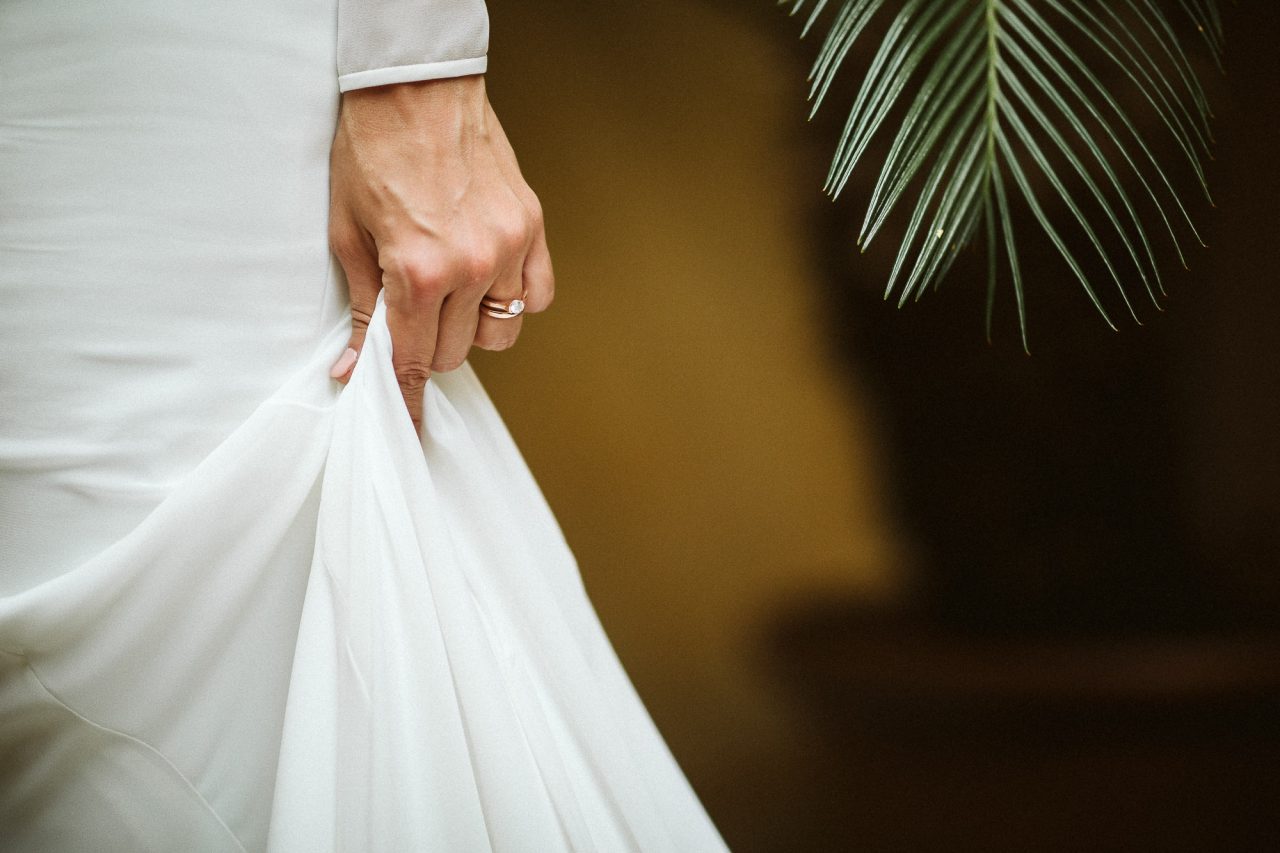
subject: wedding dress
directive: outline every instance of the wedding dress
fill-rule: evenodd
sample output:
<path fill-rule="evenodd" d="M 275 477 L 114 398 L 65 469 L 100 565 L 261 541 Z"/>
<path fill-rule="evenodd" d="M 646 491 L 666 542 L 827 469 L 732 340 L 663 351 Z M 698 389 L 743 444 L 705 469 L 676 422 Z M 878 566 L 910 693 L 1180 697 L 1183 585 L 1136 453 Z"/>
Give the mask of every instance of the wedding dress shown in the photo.
<path fill-rule="evenodd" d="M 0 331 L 7 363 L 0 375 L 0 851 L 261 852 L 284 853 L 454 851 L 723 851 L 725 846 L 642 705 L 598 622 L 567 544 L 512 440 L 469 366 L 431 378 L 420 437 L 402 410 L 382 303 L 349 386 L 327 377 L 349 334 L 344 282 L 326 247 L 327 156 L 336 118 L 338 38 L 334 0 L 62 0 L 0 0 Z"/>

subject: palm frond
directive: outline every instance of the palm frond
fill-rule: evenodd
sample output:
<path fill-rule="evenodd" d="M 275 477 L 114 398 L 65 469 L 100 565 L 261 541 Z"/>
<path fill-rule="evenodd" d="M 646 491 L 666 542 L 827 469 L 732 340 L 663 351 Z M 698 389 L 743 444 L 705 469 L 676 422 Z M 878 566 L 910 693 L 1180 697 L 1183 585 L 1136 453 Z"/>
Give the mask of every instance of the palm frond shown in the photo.
<path fill-rule="evenodd" d="M 891 213 L 905 205 L 907 221 L 884 294 L 901 305 L 940 283 L 961 249 L 984 231 L 988 255 L 987 324 L 989 334 L 1002 258 L 1009 268 L 1024 347 L 1028 342 L 1026 298 L 1013 225 L 1024 209 L 1057 249 L 1107 324 L 1116 325 L 1077 254 L 1076 243 L 1097 255 L 1127 312 L 1138 322 L 1133 286 L 1157 307 L 1164 291 L 1148 219 L 1154 220 L 1185 267 L 1181 230 L 1203 244 L 1171 176 L 1106 79 L 1120 76 L 1167 134 L 1208 200 L 1203 161 L 1212 143 L 1208 98 L 1176 24 L 1193 27 L 1220 68 L 1224 30 L 1215 0 L 839 0 L 778 0 L 794 14 L 805 12 L 805 34 L 835 7 L 810 77 L 814 112 L 822 105 L 859 38 L 872 29 L 882 34 L 855 95 L 827 177 L 825 191 L 838 197 L 873 149 L 872 142 L 887 125 L 893 134 L 873 188 L 857 242 L 864 249 L 885 228 Z"/>

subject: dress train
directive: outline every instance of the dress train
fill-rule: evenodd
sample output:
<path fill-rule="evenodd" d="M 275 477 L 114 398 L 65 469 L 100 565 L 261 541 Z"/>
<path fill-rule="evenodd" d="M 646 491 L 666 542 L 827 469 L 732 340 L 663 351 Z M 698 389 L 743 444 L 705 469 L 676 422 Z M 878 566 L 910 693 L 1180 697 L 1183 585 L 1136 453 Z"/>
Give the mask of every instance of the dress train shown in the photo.
<path fill-rule="evenodd" d="M 345 390 L 328 378 L 326 369 L 346 343 L 347 323 L 335 325 L 306 365 L 191 473 L 130 535 L 80 567 L 0 603 L 0 848 L 27 851 L 449 851 L 626 851 L 698 853 L 726 849 L 629 682 L 586 596 L 575 561 L 523 460 L 469 365 L 430 380 L 420 441 L 405 413 L 391 365 L 384 304 L 379 302 L 359 364 Z"/>

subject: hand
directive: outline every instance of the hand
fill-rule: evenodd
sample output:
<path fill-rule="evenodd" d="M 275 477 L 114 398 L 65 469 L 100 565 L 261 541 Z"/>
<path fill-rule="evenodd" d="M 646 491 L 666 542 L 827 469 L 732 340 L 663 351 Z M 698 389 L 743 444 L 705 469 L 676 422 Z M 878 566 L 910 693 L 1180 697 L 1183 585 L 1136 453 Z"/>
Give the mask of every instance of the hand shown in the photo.
<path fill-rule="evenodd" d="M 545 310 L 553 299 L 554 283 L 540 203 L 522 177 L 512 149 L 488 101 L 482 75 L 375 87 L 344 92 L 331 157 L 330 244 L 349 281 L 353 329 L 348 348 L 330 373 L 345 384 L 360 352 L 379 291 L 384 289 L 395 371 L 414 426 L 421 427 L 424 388 L 432 372 L 453 370 L 464 362 L 472 345 L 495 351 L 514 345 L 524 317 L 497 319 L 480 312 L 480 300 L 487 295 L 504 301 L 524 295 L 527 313 Z"/>

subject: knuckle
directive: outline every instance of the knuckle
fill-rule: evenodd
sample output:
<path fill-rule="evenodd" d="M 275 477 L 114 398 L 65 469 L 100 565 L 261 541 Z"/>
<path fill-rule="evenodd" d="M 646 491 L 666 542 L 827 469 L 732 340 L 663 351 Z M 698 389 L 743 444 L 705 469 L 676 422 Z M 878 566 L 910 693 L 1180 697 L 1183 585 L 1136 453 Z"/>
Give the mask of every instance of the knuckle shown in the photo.
<path fill-rule="evenodd" d="M 446 372 L 454 370 L 461 366 L 464 362 L 466 358 L 466 354 L 447 353 L 439 356 L 433 361 L 433 368 L 439 372 Z"/>
<path fill-rule="evenodd" d="M 364 308 L 353 304 L 351 307 L 351 314 L 353 331 L 363 333 L 369 326 L 372 319 L 372 313 Z"/>
<path fill-rule="evenodd" d="M 522 209 L 520 216 L 515 216 L 502 228 L 502 247 L 510 254 L 524 250 L 534 235 L 534 224 L 528 212 Z"/>
<path fill-rule="evenodd" d="M 541 230 L 545 227 L 545 213 L 539 198 L 531 192 L 527 206 L 528 214 L 531 227 L 535 232 Z"/>
<path fill-rule="evenodd" d="M 409 364 L 397 368 L 396 372 L 398 383 L 403 391 L 412 393 L 422 390 L 425 386 L 431 374 L 430 367 L 419 364 Z"/>
<path fill-rule="evenodd" d="M 531 231 L 525 217 L 512 219 L 499 228 L 499 245 L 505 254 L 512 254 L 520 250 L 529 242 Z"/>
<path fill-rule="evenodd" d="M 415 292 L 426 295 L 435 295 L 447 291 L 448 276 L 442 271 L 420 263 L 409 270 L 407 279 Z"/>
<path fill-rule="evenodd" d="M 420 300 L 428 302 L 437 302 L 449 293 L 449 277 L 439 274 L 433 274 L 420 277 L 410 281 L 410 290 L 413 296 Z"/>
<path fill-rule="evenodd" d="M 519 329 L 512 331 L 504 331 L 488 330 L 483 334 L 477 336 L 476 345 L 481 348 L 490 351 L 499 351 L 508 349 L 514 346 L 519 336 Z"/>
<path fill-rule="evenodd" d="M 410 252 L 399 252 L 388 255 L 382 262 L 382 269 L 392 277 L 405 283 L 413 293 L 421 295 L 435 295 L 443 291 L 447 278 L 442 269 L 420 253 Z"/>

